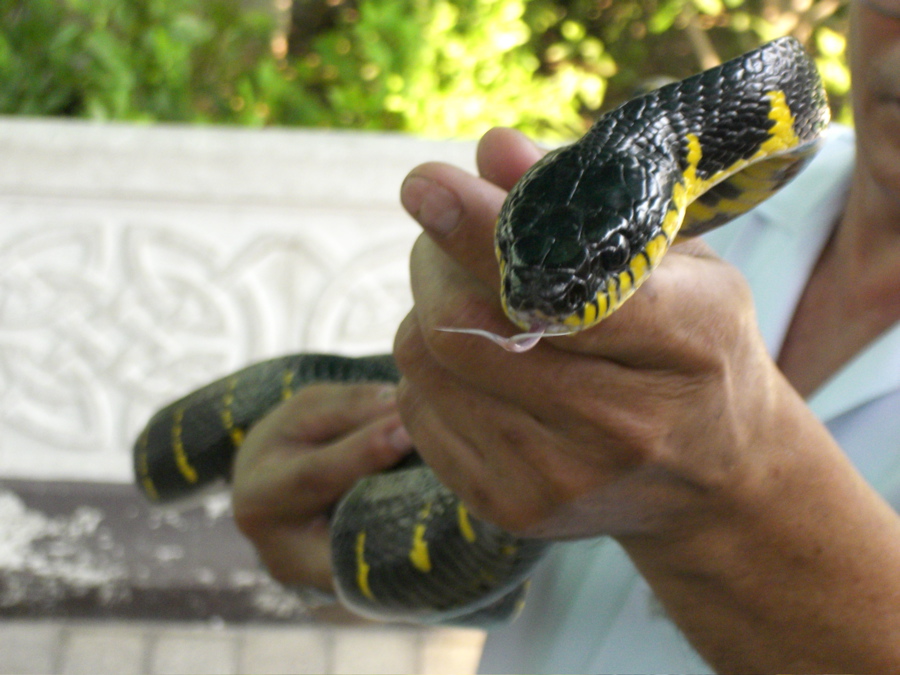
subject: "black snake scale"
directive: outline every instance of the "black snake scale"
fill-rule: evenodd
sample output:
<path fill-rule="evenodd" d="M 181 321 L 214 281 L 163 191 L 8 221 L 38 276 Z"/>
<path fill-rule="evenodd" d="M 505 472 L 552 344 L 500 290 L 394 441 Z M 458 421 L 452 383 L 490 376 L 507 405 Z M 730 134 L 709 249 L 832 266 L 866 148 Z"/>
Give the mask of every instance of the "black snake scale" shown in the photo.
<path fill-rule="evenodd" d="M 502 280 L 501 299 L 509 318 L 532 336 L 572 333 L 592 326 L 617 309 L 650 274 L 676 236 L 694 236 L 718 226 L 762 202 L 796 173 L 813 154 L 830 115 L 816 66 L 793 38 L 783 38 L 710 70 L 639 97 L 606 114 L 577 143 L 550 153 L 525 174 L 509 195 L 501 211 L 496 230 L 496 245 Z M 549 543 L 518 538 L 472 516 L 423 463 L 414 458 L 393 470 L 363 479 L 338 504 L 332 518 L 332 545 L 336 589 L 343 603 L 363 615 L 420 622 L 481 624 L 510 616 L 522 602 L 524 583 Z M 399 375 L 390 355 L 355 359 L 305 353 L 253 365 L 170 404 L 152 418 L 134 446 L 137 485 L 154 501 L 177 499 L 218 478 L 229 477 L 233 457 L 250 425 L 299 388 L 314 382 L 396 381 Z M 509 348 L 517 339 L 492 337 Z"/>

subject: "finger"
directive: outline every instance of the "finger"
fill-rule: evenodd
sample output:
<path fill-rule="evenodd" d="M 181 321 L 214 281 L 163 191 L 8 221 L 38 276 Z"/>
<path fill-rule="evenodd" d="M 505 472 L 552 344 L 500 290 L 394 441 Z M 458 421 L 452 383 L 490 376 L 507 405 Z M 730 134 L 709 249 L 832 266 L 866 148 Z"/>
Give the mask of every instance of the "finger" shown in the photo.
<path fill-rule="evenodd" d="M 720 259 L 711 246 L 699 237 L 676 237 L 671 249 L 672 252 L 700 258 Z"/>
<path fill-rule="evenodd" d="M 496 219 L 506 195 L 505 191 L 487 181 L 445 164 L 430 163 L 415 168 L 405 180 L 401 189 L 401 201 L 406 209 L 422 226 L 426 233 L 446 251 L 479 278 L 494 287 L 500 287 L 493 240 Z"/>
<path fill-rule="evenodd" d="M 353 384 L 321 383 L 304 387 L 271 413 L 265 421 L 270 428 L 278 431 L 282 441 L 309 444 L 321 443 L 344 435 L 371 420 L 396 409 L 394 385 L 377 383 Z"/>
<path fill-rule="evenodd" d="M 487 132 L 479 142 L 476 155 L 477 166 L 482 177 L 506 191 L 510 190 L 527 169 L 546 153 L 539 148 L 526 136 L 520 132 L 507 128 L 494 128 Z"/>
<path fill-rule="evenodd" d="M 541 341 L 527 354 L 513 353 L 503 350 L 480 336 L 442 330 L 476 328 L 500 335 L 513 335 L 521 331 L 504 313 L 496 288 L 481 282 L 426 236 L 417 241 L 412 251 L 411 280 L 414 302 L 413 312 L 418 316 L 426 341 L 442 365 L 450 367 L 451 361 L 444 360 L 444 355 L 452 355 L 456 365 L 454 371 L 474 370 L 473 362 L 484 359 L 497 369 L 509 368 L 514 371 L 525 362 L 530 361 L 529 356 L 541 352 L 552 343 L 548 340 Z M 405 365 L 398 361 L 402 372 Z M 395 357 L 398 344 L 395 340 Z"/>
<path fill-rule="evenodd" d="M 404 377 L 397 395 L 402 396 L 405 380 L 419 384 L 425 390 L 455 380 L 470 389 L 470 393 L 460 392 L 459 397 L 464 403 L 472 398 L 471 392 L 478 392 L 507 405 L 514 415 L 523 410 L 547 426 L 561 427 L 591 404 L 590 400 L 580 400 L 577 392 L 590 392 L 597 395 L 617 397 L 621 366 L 597 354 L 590 358 L 557 348 L 555 341 L 544 341 L 525 354 L 509 353 L 478 337 L 439 332 L 420 323 L 418 314 L 414 311 L 400 324 L 395 341 L 395 358 Z M 398 402 L 402 416 L 405 420 L 409 409 Z M 441 398 L 448 405 L 454 405 L 452 395 Z M 446 303 L 452 307 L 454 303 L 451 296 Z M 422 447 L 423 455 L 432 449 Z"/>
<path fill-rule="evenodd" d="M 665 369 L 682 366 L 694 369 L 708 363 L 708 358 L 721 354 L 725 345 L 747 330 L 754 330 L 747 322 L 755 321 L 752 296 L 746 283 L 738 271 L 715 256 L 703 242 L 693 241 L 672 248 L 652 275 L 626 304 L 596 327 L 577 336 L 564 346 L 579 352 L 601 353 L 610 359 L 633 368 Z"/>
<path fill-rule="evenodd" d="M 410 316 L 402 323 L 395 337 L 394 352 L 398 367 L 404 375 L 414 377 L 423 364 L 423 359 L 431 359 L 467 383 L 510 401 L 533 395 L 538 400 L 545 400 L 546 388 L 556 386 L 552 374 L 558 371 L 561 365 L 550 343 L 546 340 L 526 354 L 514 354 L 503 350 L 481 337 L 441 331 L 445 327 L 478 327 L 500 334 L 513 334 L 518 330 L 503 313 L 496 292 L 469 274 L 427 237 L 423 237 L 414 245 L 411 278 L 415 304 Z M 510 381 L 518 386 L 510 387 Z"/>
<path fill-rule="evenodd" d="M 334 504 L 361 478 L 390 468 L 413 449 L 411 440 L 397 413 L 374 421 L 323 448 L 298 456 L 288 470 L 293 470 L 298 477 L 296 488 L 306 490 L 308 499 L 323 504 Z"/>
<path fill-rule="evenodd" d="M 407 210 L 436 242 L 483 281 L 496 288 L 500 282 L 494 250 L 494 231 L 496 219 L 508 191 L 521 176 L 543 153 L 527 137 L 513 130 L 498 128 L 487 133 L 479 144 L 477 162 L 483 178 L 478 178 L 450 165 L 435 163 L 424 164 L 412 171 L 401 186 L 401 201 Z"/>
<path fill-rule="evenodd" d="M 245 441 L 246 452 L 256 456 L 251 460 L 243 460 L 245 447 L 241 448 L 236 465 L 235 501 L 239 502 L 244 516 L 251 519 L 257 516 L 265 519 L 282 518 L 288 521 L 317 514 L 330 508 L 362 477 L 385 469 L 396 463 L 413 448 L 396 412 L 368 423 L 340 438 L 319 446 L 299 444 L 286 435 L 279 441 L 250 434 Z"/>
<path fill-rule="evenodd" d="M 402 372 L 412 377 L 417 365 L 412 339 L 421 340 L 432 358 L 454 376 L 505 401 L 526 405 L 546 416 L 552 416 L 552 411 L 545 410 L 543 402 L 565 400 L 564 389 L 590 388 L 590 380 L 615 382 L 617 369 L 698 371 L 715 367 L 722 350 L 717 348 L 735 339 L 752 315 L 752 299 L 741 290 L 741 277 L 715 257 L 696 257 L 708 251 L 702 243 L 688 243 L 689 256 L 673 250 L 648 282 L 618 312 L 595 327 L 577 335 L 544 338 L 533 350 L 524 354 L 509 353 L 478 337 L 437 331 L 440 326 L 475 326 L 500 334 L 508 334 L 512 327 L 501 311 L 492 292 L 488 292 L 426 238 L 414 249 L 414 257 L 422 258 L 412 267 L 417 335 L 402 326 L 395 343 L 395 356 Z"/>
<path fill-rule="evenodd" d="M 424 341 L 412 338 L 408 346 L 416 366 L 401 381 L 398 390 L 398 403 L 405 424 L 414 438 L 421 455 L 445 484 L 465 502 L 473 514 L 487 519 L 510 531 L 535 536 L 545 516 L 559 497 L 556 471 L 561 470 L 570 486 L 575 485 L 587 462 L 598 463 L 597 458 L 558 443 L 561 437 L 577 438 L 579 434 L 571 429 L 572 415 L 563 411 L 567 406 L 561 398 L 551 407 L 542 405 L 548 389 L 534 390 L 520 399 L 522 382 L 509 381 L 505 383 L 513 402 L 476 387 L 467 386 L 465 380 L 442 368 L 431 356 Z M 415 333 L 415 319 L 413 315 L 404 322 L 403 332 Z M 526 386 L 537 378 L 525 378 Z M 507 373 L 511 381 L 515 374 Z"/>
<path fill-rule="evenodd" d="M 516 331 L 515 327 L 503 313 L 499 298 L 496 270 L 492 271 L 490 279 L 483 281 L 455 260 L 429 237 L 423 236 L 417 240 L 411 253 L 410 277 L 414 301 L 414 311 L 422 315 L 422 323 L 435 332 L 438 328 L 478 327 L 498 331 Z"/>
<path fill-rule="evenodd" d="M 487 518 L 507 529 L 513 529 L 512 522 L 528 519 L 528 515 L 520 508 L 513 514 L 505 514 L 499 497 L 504 494 L 503 485 L 511 471 L 521 478 L 521 472 L 509 468 L 515 464 L 504 463 L 505 456 L 503 444 L 499 441 L 483 440 L 476 431 L 486 431 L 488 436 L 499 435 L 491 421 L 506 421 L 507 417 L 498 414 L 495 420 L 484 420 L 485 416 L 496 409 L 494 402 L 481 392 L 465 388 L 448 372 L 442 369 L 432 360 L 420 361 L 416 377 L 402 379 L 398 393 L 405 424 L 415 438 L 423 458 L 448 488 L 460 497 L 474 515 Z M 532 498 L 523 501 L 537 507 L 542 500 Z"/>
<path fill-rule="evenodd" d="M 330 588 L 331 569 L 327 519 L 332 506 L 362 477 L 388 468 L 412 450 L 411 441 L 396 412 L 394 390 L 392 386 L 388 412 L 356 428 L 343 437 L 323 445 L 298 442 L 291 413 L 298 401 L 288 401 L 251 430 L 239 452 L 235 467 L 233 502 L 234 518 L 239 528 L 256 545 L 264 562 L 276 578 L 285 583 L 312 583 L 322 589 Z M 361 406 L 364 411 L 386 406 L 376 387 L 374 396 L 358 396 L 358 400 L 371 404 Z M 345 400 L 347 392 L 335 394 L 328 386 L 321 391 Z M 330 424 L 331 431 L 339 427 Z"/>

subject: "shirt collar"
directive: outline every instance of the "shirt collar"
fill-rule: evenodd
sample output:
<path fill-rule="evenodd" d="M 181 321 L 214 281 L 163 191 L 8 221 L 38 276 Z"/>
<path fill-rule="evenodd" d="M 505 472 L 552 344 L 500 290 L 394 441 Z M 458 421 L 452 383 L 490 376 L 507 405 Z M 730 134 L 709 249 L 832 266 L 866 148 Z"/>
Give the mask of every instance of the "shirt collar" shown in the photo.
<path fill-rule="evenodd" d="M 900 324 L 899 322 L 873 342 L 846 364 L 818 389 L 808 401 L 810 407 L 820 419 L 827 421 L 887 394 L 900 389 Z"/>

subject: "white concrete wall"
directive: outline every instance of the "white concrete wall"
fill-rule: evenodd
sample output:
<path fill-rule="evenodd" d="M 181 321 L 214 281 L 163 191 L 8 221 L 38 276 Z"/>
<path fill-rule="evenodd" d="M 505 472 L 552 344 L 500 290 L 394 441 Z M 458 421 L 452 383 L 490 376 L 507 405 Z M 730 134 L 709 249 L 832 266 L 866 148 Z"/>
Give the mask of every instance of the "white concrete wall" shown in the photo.
<path fill-rule="evenodd" d="M 398 192 L 404 175 L 420 162 L 439 158 L 472 169 L 474 144 L 423 141 L 396 135 L 304 131 L 120 125 L 0 118 L 0 477 L 130 482 L 130 444 L 154 407 L 250 361 L 287 352 L 314 350 L 350 354 L 388 352 L 395 328 L 410 305 L 406 258 L 419 228 L 399 207 Z"/>
<path fill-rule="evenodd" d="M 0 483 L 9 478 L 0 494 L 13 512 L 0 514 L 0 673 L 339 672 L 473 672 L 483 638 L 480 632 L 394 627 L 338 627 L 314 623 L 239 625 L 61 619 L 50 595 L 81 589 L 76 570 L 43 563 L 95 560 L 77 545 L 47 551 L 48 535 L 76 516 L 25 509 L 15 491 L 35 480 L 131 482 L 131 444 L 153 408 L 248 362 L 282 353 L 311 350 L 351 354 L 388 352 L 395 328 L 411 303 L 406 276 L 408 251 L 419 229 L 399 206 L 398 189 L 405 174 L 420 162 L 440 158 L 472 169 L 474 144 L 436 143 L 389 135 L 304 131 L 155 127 L 0 118 Z M 36 600 L 12 597 L 22 576 L 38 579 Z M 97 533 L 108 533 L 111 514 L 94 509 Z M 242 541 L 234 534 L 229 561 L 240 568 Z M 193 540 L 183 531 L 170 550 L 186 550 Z M 128 558 L 120 542 L 112 541 L 108 555 Z"/>

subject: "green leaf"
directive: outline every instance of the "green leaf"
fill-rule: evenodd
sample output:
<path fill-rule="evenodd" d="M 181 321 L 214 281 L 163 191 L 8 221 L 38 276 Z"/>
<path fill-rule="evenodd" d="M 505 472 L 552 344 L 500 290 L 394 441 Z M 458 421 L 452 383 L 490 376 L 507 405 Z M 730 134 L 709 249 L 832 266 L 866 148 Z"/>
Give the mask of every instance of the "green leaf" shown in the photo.
<path fill-rule="evenodd" d="M 691 0 L 696 9 L 702 13 L 713 16 L 718 16 L 722 14 L 725 8 L 722 0 Z"/>
<path fill-rule="evenodd" d="M 650 18 L 647 25 L 650 32 L 655 34 L 659 34 L 663 33 L 671 28 L 677 18 L 683 10 L 684 0 L 668 0 L 661 4 L 659 8 Z"/>

